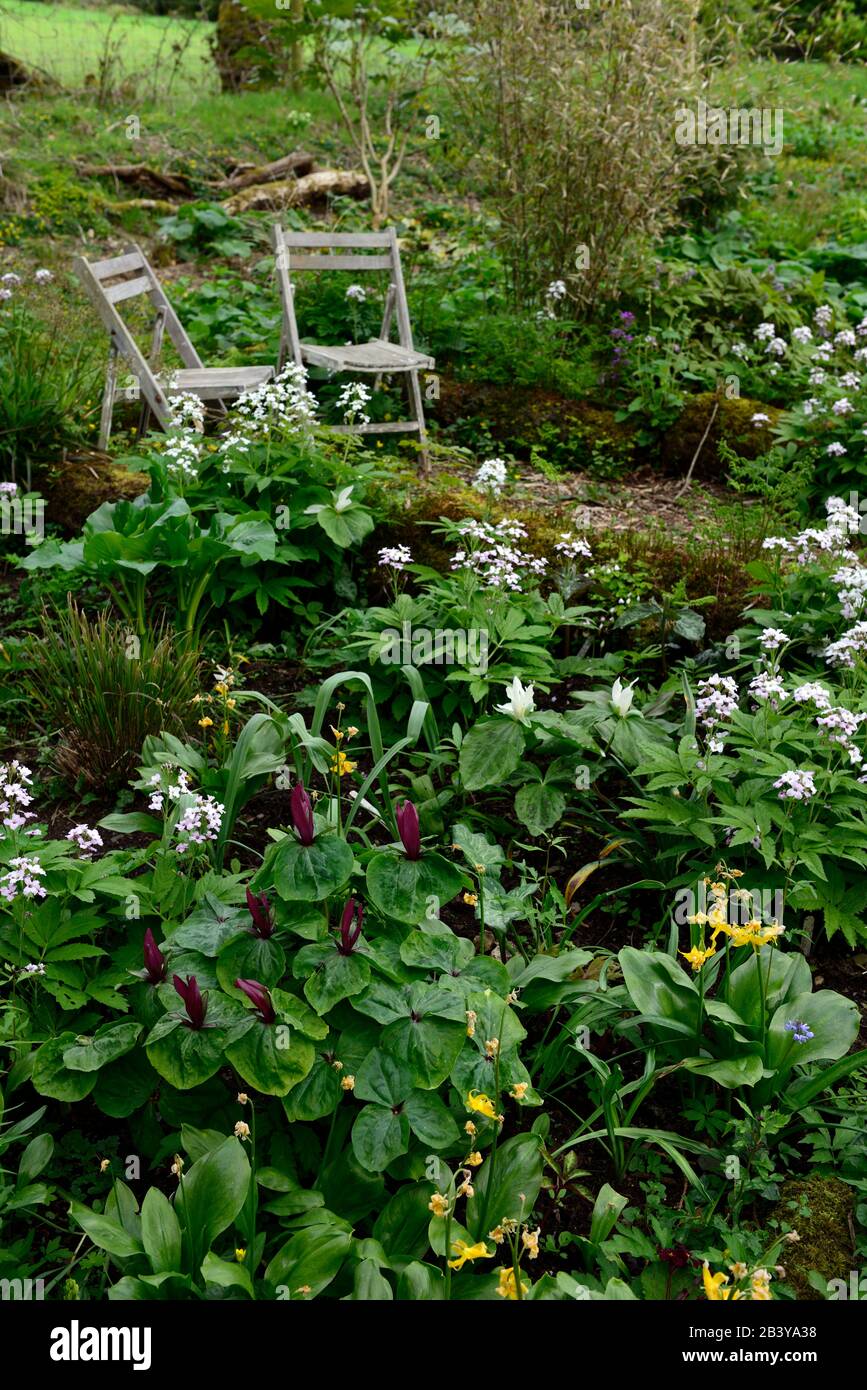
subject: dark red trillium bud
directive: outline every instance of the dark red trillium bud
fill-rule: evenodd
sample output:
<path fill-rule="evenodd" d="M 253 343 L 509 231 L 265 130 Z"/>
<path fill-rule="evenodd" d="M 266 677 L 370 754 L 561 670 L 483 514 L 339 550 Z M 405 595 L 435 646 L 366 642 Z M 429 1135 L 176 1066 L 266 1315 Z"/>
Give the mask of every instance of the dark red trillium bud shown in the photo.
<path fill-rule="evenodd" d="M 346 904 L 342 916 L 340 927 L 341 944 L 338 949 L 341 954 L 346 955 L 351 954 L 360 936 L 362 928 L 363 910 L 361 903 L 356 904 L 355 899 L 351 897 Z"/>
<path fill-rule="evenodd" d="M 293 825 L 303 846 L 310 846 L 314 840 L 314 824 L 312 804 L 303 784 L 299 782 L 293 788 L 290 794 L 290 813 Z"/>
<path fill-rule="evenodd" d="M 189 1022 L 187 1026 L 197 1029 L 203 1028 L 207 1011 L 207 993 L 203 996 L 200 990 L 195 976 L 190 976 L 185 983 L 179 976 L 175 975 L 172 980 L 175 989 L 185 1004 Z"/>
<path fill-rule="evenodd" d="M 253 894 L 248 886 L 246 890 L 246 903 L 252 919 L 254 934 L 263 939 L 271 937 L 274 930 L 274 922 L 271 907 L 266 893 Z"/>
<path fill-rule="evenodd" d="M 418 813 L 413 803 L 406 799 L 401 806 L 396 806 L 396 817 L 399 834 L 408 859 L 417 861 L 421 856 L 421 842 Z"/>
<path fill-rule="evenodd" d="M 691 1256 L 689 1250 L 681 1243 L 679 1243 L 670 1248 L 659 1247 L 658 1252 L 660 1259 L 664 1262 L 670 1265 L 672 1269 L 680 1269 L 686 1266 L 690 1261 Z"/>
<path fill-rule="evenodd" d="M 268 989 L 259 982 L 252 980 L 246 980 L 238 978 L 235 982 L 236 987 L 242 990 L 254 1005 L 262 1022 L 272 1025 L 276 1020 L 276 1016 Z"/>
<path fill-rule="evenodd" d="M 152 930 L 148 927 L 144 937 L 143 950 L 145 969 L 145 977 L 148 983 L 156 985 L 165 980 L 167 973 L 167 965 L 165 959 L 156 943 Z"/>

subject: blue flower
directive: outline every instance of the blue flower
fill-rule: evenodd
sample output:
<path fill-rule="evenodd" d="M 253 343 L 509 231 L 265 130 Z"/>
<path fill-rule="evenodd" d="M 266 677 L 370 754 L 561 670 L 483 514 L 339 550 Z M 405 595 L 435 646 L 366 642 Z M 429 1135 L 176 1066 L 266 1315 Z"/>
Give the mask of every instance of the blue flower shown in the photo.
<path fill-rule="evenodd" d="M 815 1036 L 813 1032 L 805 1022 L 798 1020 L 790 1020 L 785 1023 L 785 1030 L 793 1033 L 793 1039 L 795 1043 L 802 1044 L 807 1042 Z"/>

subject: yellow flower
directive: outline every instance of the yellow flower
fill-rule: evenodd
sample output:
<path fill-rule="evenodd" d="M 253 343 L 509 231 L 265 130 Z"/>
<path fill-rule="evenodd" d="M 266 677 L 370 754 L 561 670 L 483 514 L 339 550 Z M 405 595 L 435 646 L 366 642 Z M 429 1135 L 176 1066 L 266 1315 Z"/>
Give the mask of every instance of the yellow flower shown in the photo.
<path fill-rule="evenodd" d="M 471 1176 L 470 1170 L 466 1170 L 466 1175 L 461 1184 L 456 1190 L 457 1197 L 465 1196 L 469 1199 L 474 1196 L 474 1189 L 470 1180 Z"/>
<path fill-rule="evenodd" d="M 204 729 L 212 726 L 214 721 L 209 717 L 206 716 L 198 721 L 199 726 Z"/>
<path fill-rule="evenodd" d="M 510 1267 L 501 1267 L 498 1272 L 499 1280 L 497 1294 L 504 1299 L 517 1301 L 519 1296 L 517 1289 L 514 1268 Z M 529 1287 L 521 1281 L 520 1288 L 522 1296 L 529 1291 Z"/>
<path fill-rule="evenodd" d="M 331 762 L 331 770 L 338 773 L 340 777 L 352 773 L 356 768 L 356 763 L 350 761 L 342 751 L 338 751 Z"/>
<path fill-rule="evenodd" d="M 517 1101 L 522 1101 L 528 1089 L 528 1083 L 515 1083 L 509 1093 L 511 1097 Z"/>
<path fill-rule="evenodd" d="M 353 738 L 357 736 L 359 732 L 359 728 L 356 726 L 349 726 L 346 731 L 348 737 Z"/>
<path fill-rule="evenodd" d="M 480 1151 L 472 1151 L 465 1160 L 466 1164 L 472 1167 L 478 1167 L 483 1161 L 483 1157 Z"/>
<path fill-rule="evenodd" d="M 225 737 L 229 734 L 229 728 L 230 728 L 228 719 L 223 721 L 222 728 L 222 732 Z"/>
<path fill-rule="evenodd" d="M 237 1102 L 242 1105 L 246 1104 L 249 1098 L 247 1093 L 241 1092 L 237 1094 Z"/>
<path fill-rule="evenodd" d="M 494 1253 L 488 1251 L 484 1243 L 480 1242 L 470 1246 L 464 1241 L 460 1239 L 452 1243 L 452 1249 L 457 1257 L 448 1261 L 449 1267 L 455 1270 L 460 1270 L 466 1262 L 481 1258 L 491 1258 Z"/>
<path fill-rule="evenodd" d="M 475 1031 L 475 1024 L 477 1020 L 477 1013 L 472 1010 L 466 1010 L 467 1026 L 467 1036 L 471 1038 L 474 1037 Z"/>
<path fill-rule="evenodd" d="M 330 726 L 331 730 L 336 742 L 341 742 L 344 736 L 342 731 L 338 729 L 333 726 Z"/>
<path fill-rule="evenodd" d="M 694 946 L 689 952 L 679 952 L 689 963 L 694 973 L 698 972 L 709 958 L 716 954 L 716 949 L 713 945 L 704 950 Z"/>
<path fill-rule="evenodd" d="M 339 1071 L 343 1069 L 343 1062 L 337 1059 L 331 1061 L 331 1065 L 335 1070 Z"/>
<path fill-rule="evenodd" d="M 468 1093 L 467 1100 L 467 1109 L 480 1114 L 488 1118 L 493 1119 L 497 1118 L 496 1111 L 493 1102 L 485 1093 L 472 1090 Z"/>
<path fill-rule="evenodd" d="M 464 1126 L 464 1131 L 471 1137 L 475 1136 L 477 1132 L 477 1127 L 473 1122 L 468 1120 Z"/>
<path fill-rule="evenodd" d="M 505 1232 L 502 1225 L 498 1225 L 488 1233 L 490 1238 L 497 1244 L 502 1244 L 505 1238 Z"/>
<path fill-rule="evenodd" d="M 772 1301 L 773 1297 L 769 1287 L 771 1276 L 767 1269 L 755 1269 L 751 1277 L 751 1297 L 753 1301 Z"/>
<path fill-rule="evenodd" d="M 478 898 L 476 894 L 468 892 L 463 892 L 462 898 L 464 903 L 469 906 L 476 906 L 478 902 Z"/>
<path fill-rule="evenodd" d="M 100 1162 L 99 1169 L 101 1173 L 106 1171 L 110 1166 L 110 1160 L 106 1159 L 102 1159 Z"/>
<path fill-rule="evenodd" d="M 234 1136 L 244 1141 L 250 1137 L 250 1126 L 246 1123 L 242 1121 L 238 1121 L 234 1127 Z"/>
<path fill-rule="evenodd" d="M 214 687 L 215 691 L 224 696 L 228 694 L 228 687 L 226 683 L 221 681 L 216 683 Z"/>
<path fill-rule="evenodd" d="M 444 1217 L 448 1209 L 448 1202 L 445 1196 L 439 1193 L 434 1193 L 428 1205 L 428 1209 L 437 1217 Z"/>
<path fill-rule="evenodd" d="M 526 1230 L 522 1231 L 522 1243 L 524 1248 L 528 1253 L 528 1258 L 535 1259 L 539 1256 L 539 1246 L 540 1228 L 533 1232 Z"/>
<path fill-rule="evenodd" d="M 347 1075 L 341 1078 L 341 1088 L 345 1091 L 353 1091 L 355 1086 L 355 1079 L 354 1075 Z"/>
<path fill-rule="evenodd" d="M 729 1285 L 728 1277 L 722 1271 L 712 1276 L 708 1264 L 705 1260 L 703 1267 L 703 1281 L 706 1298 L 710 1301 L 727 1301 L 730 1297 L 735 1302 L 742 1297 L 738 1291 L 733 1292 Z"/>
<path fill-rule="evenodd" d="M 240 1247 L 235 1249 L 235 1258 L 238 1263 L 242 1263 L 246 1256 L 246 1249 Z"/>
<path fill-rule="evenodd" d="M 486 1040 L 484 1045 L 486 1056 L 490 1058 L 494 1058 L 498 1055 L 500 1046 L 499 1039 L 495 1038 L 490 1040 Z"/>

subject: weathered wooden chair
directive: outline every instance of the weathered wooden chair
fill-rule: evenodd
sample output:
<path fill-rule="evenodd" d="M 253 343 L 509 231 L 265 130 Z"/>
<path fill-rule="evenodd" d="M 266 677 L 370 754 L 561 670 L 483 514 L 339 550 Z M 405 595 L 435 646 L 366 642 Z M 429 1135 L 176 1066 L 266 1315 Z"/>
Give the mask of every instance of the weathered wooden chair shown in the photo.
<path fill-rule="evenodd" d="M 119 395 L 128 395 L 128 388 L 118 389 L 119 362 L 122 357 L 129 365 L 142 406 L 139 434 L 144 433 L 151 412 L 165 429 L 172 416 L 165 383 L 157 371 L 166 330 L 185 367 L 170 374 L 170 393 L 191 393 L 205 401 L 216 401 L 224 411 L 225 402 L 274 378 L 274 369 L 268 366 L 205 368 L 141 248 L 131 243 L 123 255 L 93 262 L 77 256 L 72 264 L 110 338 L 109 361 L 100 422 L 99 447 L 105 449 L 110 435 L 114 403 Z M 147 359 L 115 306 L 140 295 L 146 295 L 155 311 L 150 355 Z"/>
<path fill-rule="evenodd" d="M 278 372 L 289 354 L 300 367 L 308 364 L 322 367 L 329 373 L 366 373 L 375 375 L 374 390 L 383 375 L 403 374 L 407 379 L 411 419 L 331 427 L 338 433 L 380 433 L 413 432 L 419 435 L 423 468 L 427 467 L 427 438 L 418 372 L 435 368 L 435 359 L 414 349 L 397 237 L 393 229 L 370 233 L 289 233 L 278 223 L 272 230 L 282 305 L 282 327 Z M 303 270 L 388 271 L 390 275 L 380 336 L 361 344 L 323 346 L 300 341 L 294 307 L 292 273 Z M 390 341 L 393 317 L 397 316 L 398 344 Z"/>

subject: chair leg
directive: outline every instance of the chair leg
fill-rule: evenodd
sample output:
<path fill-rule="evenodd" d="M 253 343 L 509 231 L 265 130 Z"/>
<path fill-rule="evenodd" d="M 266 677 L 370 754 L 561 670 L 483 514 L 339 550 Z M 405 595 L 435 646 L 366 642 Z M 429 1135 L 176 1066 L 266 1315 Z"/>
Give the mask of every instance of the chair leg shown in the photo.
<path fill-rule="evenodd" d="M 409 375 L 409 391 L 412 408 L 412 416 L 417 424 L 421 449 L 420 450 L 423 476 L 429 473 L 429 458 L 427 446 L 427 435 L 418 372 L 413 370 Z"/>
<path fill-rule="evenodd" d="M 102 403 L 98 441 L 98 447 L 100 451 L 105 451 L 111 434 L 111 429 L 119 362 L 117 350 L 112 343 L 110 349 L 106 380 Z"/>

